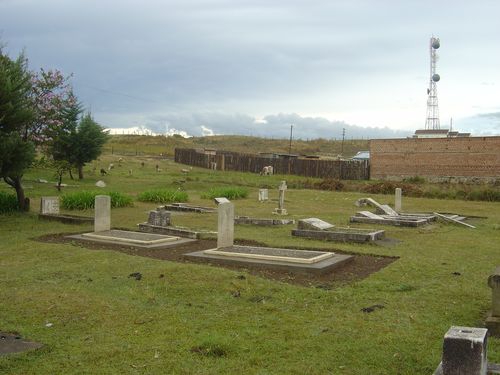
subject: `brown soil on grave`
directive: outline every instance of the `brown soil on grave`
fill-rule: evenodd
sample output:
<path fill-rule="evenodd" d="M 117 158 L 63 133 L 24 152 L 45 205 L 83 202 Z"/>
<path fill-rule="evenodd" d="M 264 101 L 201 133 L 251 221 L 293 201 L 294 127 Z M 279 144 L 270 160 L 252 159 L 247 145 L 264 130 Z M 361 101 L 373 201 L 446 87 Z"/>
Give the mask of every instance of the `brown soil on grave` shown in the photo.
<path fill-rule="evenodd" d="M 353 254 L 354 260 L 329 273 L 321 274 L 295 273 L 283 270 L 266 269 L 249 266 L 221 265 L 216 266 L 239 271 L 243 271 L 258 276 L 292 284 L 317 287 L 328 290 L 356 281 L 361 280 L 387 266 L 399 258 L 393 257 L 358 254 Z M 216 248 L 216 240 L 199 240 L 173 247 L 163 249 L 159 248 L 151 249 L 138 248 L 127 245 L 120 245 L 106 244 L 66 238 L 70 233 L 44 235 L 33 240 L 51 243 L 68 243 L 94 250 L 110 250 L 117 251 L 132 255 L 185 263 L 202 263 L 187 259 L 184 254 L 197 251 Z M 250 246 L 258 246 L 267 247 L 266 245 L 252 240 L 235 240 L 235 245 Z M 286 248 L 321 251 L 331 251 L 331 249 L 300 247 L 302 248 L 288 247 Z M 333 250 L 337 253 L 347 254 L 338 250 Z"/>

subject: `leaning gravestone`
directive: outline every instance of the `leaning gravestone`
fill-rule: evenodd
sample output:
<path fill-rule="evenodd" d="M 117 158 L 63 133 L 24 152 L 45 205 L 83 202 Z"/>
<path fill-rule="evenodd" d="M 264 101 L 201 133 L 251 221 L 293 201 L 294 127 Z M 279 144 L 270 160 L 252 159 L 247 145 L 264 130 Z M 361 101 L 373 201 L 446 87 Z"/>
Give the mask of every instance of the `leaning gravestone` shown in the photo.
<path fill-rule="evenodd" d="M 327 222 L 317 218 L 306 218 L 308 219 L 303 219 L 298 221 L 298 229 L 303 230 L 326 230 L 330 229 L 334 227 L 335 226 Z"/>
<path fill-rule="evenodd" d="M 285 197 L 285 192 L 287 189 L 286 181 L 281 181 L 281 183 L 279 187 L 279 198 L 278 207 L 274 211 L 275 214 L 283 215 L 287 215 L 287 211 L 284 207 Z"/>
<path fill-rule="evenodd" d="M 95 198 L 94 223 L 94 232 L 109 231 L 111 226 L 111 219 L 110 215 L 111 207 L 111 200 L 110 196 L 104 195 L 97 195 Z"/>
<path fill-rule="evenodd" d="M 51 196 L 53 197 L 41 197 L 40 212 L 41 214 L 50 215 L 57 215 L 60 213 L 59 206 L 59 199 L 60 198 L 56 197 Z"/>

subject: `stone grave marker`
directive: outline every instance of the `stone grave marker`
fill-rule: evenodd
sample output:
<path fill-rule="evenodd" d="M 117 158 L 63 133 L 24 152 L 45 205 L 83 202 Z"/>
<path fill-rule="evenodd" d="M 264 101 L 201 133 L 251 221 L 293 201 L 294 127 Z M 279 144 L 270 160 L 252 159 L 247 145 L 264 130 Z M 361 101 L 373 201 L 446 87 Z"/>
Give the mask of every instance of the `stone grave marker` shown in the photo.
<path fill-rule="evenodd" d="M 268 200 L 268 189 L 259 189 L 259 198 L 258 196 L 259 202 L 263 202 Z"/>
<path fill-rule="evenodd" d="M 111 219 L 110 215 L 111 207 L 111 200 L 110 196 L 104 195 L 97 195 L 95 198 L 94 223 L 94 232 L 109 231 L 111 227 Z"/>
<path fill-rule="evenodd" d="M 495 268 L 494 272 L 489 276 L 488 281 L 488 285 L 492 290 L 492 306 L 491 311 L 486 319 L 486 326 L 490 332 L 492 334 L 496 336 L 500 335 L 500 266 Z"/>
<path fill-rule="evenodd" d="M 59 197 L 55 197 L 51 196 L 53 197 L 41 197 L 40 212 L 42 214 L 54 215 L 58 215 L 60 213 L 59 206 Z"/>
<path fill-rule="evenodd" d="M 330 229 L 334 227 L 335 226 L 318 218 L 306 218 L 308 219 L 303 219 L 298 221 L 298 229 L 303 230 L 326 230 Z"/>
<path fill-rule="evenodd" d="M 401 212 L 402 204 L 402 189 L 400 188 L 396 188 L 395 191 L 395 210 L 398 214 L 399 213 Z"/>
<path fill-rule="evenodd" d="M 223 202 L 218 204 L 218 227 L 217 244 L 217 248 L 221 248 L 233 246 L 234 240 L 234 205 L 226 198 L 227 202 Z"/>
<path fill-rule="evenodd" d="M 274 213 L 276 214 L 283 215 L 287 215 L 287 211 L 284 207 L 285 197 L 285 192 L 287 189 L 286 181 L 281 181 L 279 188 L 279 197 L 278 208 L 275 209 Z"/>
<path fill-rule="evenodd" d="M 166 227 L 170 225 L 171 221 L 171 213 L 165 210 L 160 208 L 161 209 L 153 210 L 149 211 L 148 224 L 155 226 Z"/>

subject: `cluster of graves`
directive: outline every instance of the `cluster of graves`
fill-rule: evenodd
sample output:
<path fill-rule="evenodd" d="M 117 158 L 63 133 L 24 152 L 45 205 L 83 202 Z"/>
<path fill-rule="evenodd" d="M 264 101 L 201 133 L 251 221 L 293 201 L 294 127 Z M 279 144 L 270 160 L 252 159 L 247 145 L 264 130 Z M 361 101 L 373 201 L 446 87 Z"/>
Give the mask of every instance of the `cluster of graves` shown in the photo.
<path fill-rule="evenodd" d="M 168 248 L 205 238 L 217 238 L 216 248 L 186 253 L 185 257 L 191 260 L 224 265 L 228 264 L 261 268 L 282 269 L 292 272 L 302 272 L 318 274 L 330 272 L 353 260 L 353 255 L 335 253 L 330 251 L 318 251 L 252 246 L 239 246 L 234 244 L 234 224 L 266 226 L 278 226 L 295 224 L 295 220 L 281 217 L 288 215 L 285 205 L 286 182 L 282 180 L 278 190 L 278 206 L 272 213 L 282 218 L 254 218 L 246 216 L 235 216 L 234 204 L 225 198 L 216 198 L 217 208 L 197 206 L 181 203 L 176 203 L 159 207 L 149 212 L 148 221 L 138 224 L 139 231 L 116 230 L 111 228 L 110 197 L 104 195 L 96 196 L 95 201 L 94 218 L 79 218 L 59 213 L 58 197 L 42 197 L 40 218 L 73 222 L 94 222 L 94 231 L 67 237 L 86 241 L 92 241 L 108 244 L 124 244 L 141 248 Z M 487 334 L 500 335 L 500 266 L 488 279 L 488 284 L 492 289 L 492 309 L 485 323 L 487 328 L 461 327 L 451 327 L 444 337 L 442 360 L 433 375 L 469 374 L 473 375 L 500 374 L 500 366 L 487 362 Z M 402 189 L 396 189 L 394 209 L 388 205 L 381 204 L 370 198 L 359 199 L 355 204 L 360 207 L 370 206 L 376 211 L 359 211 L 350 218 L 350 222 L 416 227 L 428 224 L 439 219 L 473 228 L 470 224 L 463 222 L 468 218 L 454 214 L 422 213 L 402 212 Z M 385 230 L 347 227 L 338 227 L 319 218 L 304 218 L 297 221 L 297 228 L 291 230 L 292 236 L 303 237 L 319 240 L 364 243 L 385 239 Z M 172 211 L 192 212 L 200 214 L 217 212 L 218 218 L 217 232 L 196 230 L 172 225 Z M 259 202 L 269 201 L 269 189 L 260 189 L 258 193 Z"/>

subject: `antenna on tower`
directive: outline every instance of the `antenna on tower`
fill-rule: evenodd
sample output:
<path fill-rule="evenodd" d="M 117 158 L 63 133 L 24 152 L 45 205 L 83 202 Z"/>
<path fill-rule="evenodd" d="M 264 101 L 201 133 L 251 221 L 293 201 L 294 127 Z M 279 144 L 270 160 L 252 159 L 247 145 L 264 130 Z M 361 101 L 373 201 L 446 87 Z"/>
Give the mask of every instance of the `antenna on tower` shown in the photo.
<path fill-rule="evenodd" d="M 436 83 L 440 80 L 440 76 L 436 72 L 437 53 L 436 51 L 440 46 L 440 42 L 439 38 L 433 37 L 430 38 L 430 42 L 429 46 L 430 50 L 430 72 L 429 87 L 427 90 L 428 97 L 427 102 L 427 116 L 425 126 L 425 130 L 436 129 L 440 129 L 439 111 L 438 104 L 437 91 L 437 87 Z"/>

